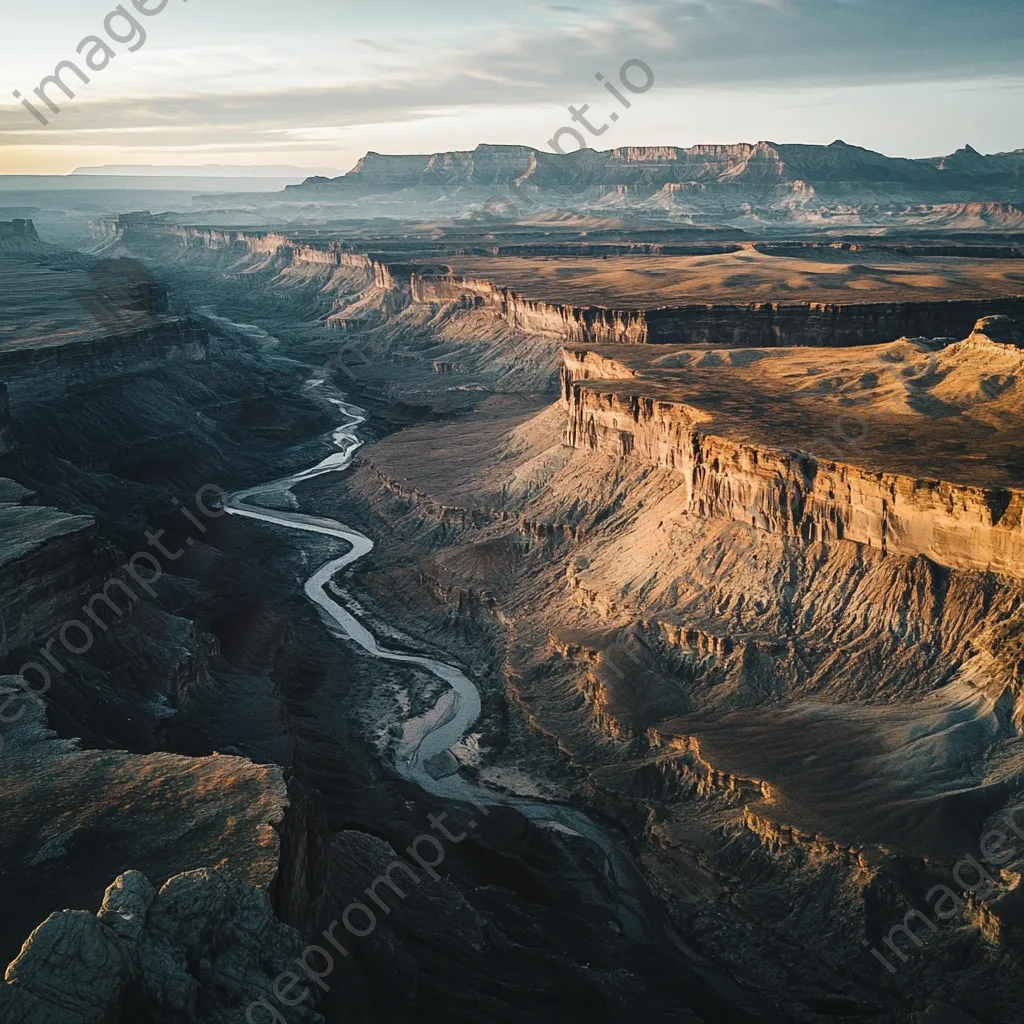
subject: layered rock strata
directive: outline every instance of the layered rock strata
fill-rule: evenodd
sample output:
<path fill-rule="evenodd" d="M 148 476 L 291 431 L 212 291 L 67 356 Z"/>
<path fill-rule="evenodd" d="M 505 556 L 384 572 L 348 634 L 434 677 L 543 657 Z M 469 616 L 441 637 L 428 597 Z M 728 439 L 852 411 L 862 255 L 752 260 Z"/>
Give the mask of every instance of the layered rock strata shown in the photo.
<path fill-rule="evenodd" d="M 379 292 L 379 304 L 390 314 L 412 305 L 436 309 L 447 306 L 490 311 L 507 327 L 529 334 L 555 337 L 565 344 L 709 344 L 741 347 L 814 345 L 819 347 L 865 345 L 907 337 L 964 337 L 978 318 L 990 313 L 1024 318 L 1024 297 L 938 301 L 871 303 L 798 302 L 722 303 L 695 303 L 657 308 L 609 308 L 540 301 L 485 278 L 453 274 L 448 267 L 423 261 L 412 263 L 352 251 L 346 242 L 296 238 L 277 232 L 258 232 L 163 225 L 148 221 L 125 221 L 122 217 L 118 230 L 127 242 L 150 242 L 163 238 L 186 248 L 227 249 L 249 256 L 274 259 L 282 266 L 335 268 L 362 278 L 364 287 Z M 337 327 L 349 320 L 339 312 L 332 320 Z M 363 326 L 358 317 L 352 325 Z"/>
<path fill-rule="evenodd" d="M 812 542 L 852 541 L 890 554 L 922 555 L 951 568 L 995 572 L 1024 579 L 1024 488 L 975 486 L 881 470 L 877 465 L 817 457 L 805 451 L 784 448 L 727 434 L 700 398 L 669 400 L 663 391 L 651 398 L 641 374 L 600 353 L 566 351 L 562 380 L 562 401 L 567 414 L 565 441 L 570 446 L 632 457 L 679 473 L 685 482 L 682 512 L 727 519 Z M 993 341 L 976 335 L 962 345 L 992 351 Z"/>
<path fill-rule="evenodd" d="M 431 183 L 452 186 L 519 184 L 526 183 L 558 188 L 637 186 L 656 187 L 676 183 L 703 182 L 715 184 L 796 182 L 822 183 L 837 182 L 880 183 L 937 187 L 1019 180 L 1024 161 L 1021 152 L 983 156 L 968 147 L 951 156 L 934 160 L 895 159 L 838 140 L 828 146 L 781 144 L 766 141 L 725 145 L 624 147 L 606 151 L 585 150 L 579 159 L 572 154 L 562 156 L 522 146 L 479 145 L 475 150 L 413 155 L 386 155 L 370 151 L 348 174 L 336 179 L 313 177 L 301 185 L 287 187 L 286 192 L 301 195 L 327 190 L 403 189 Z"/>
<path fill-rule="evenodd" d="M 112 550 L 101 542 L 95 521 L 88 517 L 70 515 L 52 508 L 24 504 L 20 501 L 0 504 L 0 593 L 4 594 L 3 614 L 9 648 L 16 649 L 43 642 L 50 631 L 81 614 L 82 606 L 117 571 L 118 563 Z"/>
<path fill-rule="evenodd" d="M 58 739 L 48 726 L 42 699 L 24 694 L 29 685 L 23 678 L 1 676 L 0 763 L 5 781 L 0 810 L 0 858 L 9 890 L 0 938 L 0 954 L 14 955 L 17 943 L 55 907 L 72 905 L 85 894 L 101 892 L 111 871 L 133 867 L 157 878 L 210 864 L 269 891 L 284 861 L 295 855 L 295 850 L 284 851 L 279 829 L 292 802 L 281 767 L 257 765 L 245 758 L 220 755 L 196 758 L 164 753 L 137 755 L 121 750 L 82 750 L 75 740 Z M 99 836 L 108 841 L 111 830 L 120 836 L 116 865 L 91 855 Z"/>

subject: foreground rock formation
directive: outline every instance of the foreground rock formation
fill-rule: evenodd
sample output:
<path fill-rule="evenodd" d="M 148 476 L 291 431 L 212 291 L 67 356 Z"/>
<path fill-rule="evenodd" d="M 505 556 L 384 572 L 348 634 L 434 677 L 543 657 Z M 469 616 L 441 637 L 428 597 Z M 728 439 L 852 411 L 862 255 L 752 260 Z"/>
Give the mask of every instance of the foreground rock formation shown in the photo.
<path fill-rule="evenodd" d="M 265 892 L 206 868 L 172 876 L 157 892 L 143 873 L 128 870 L 109 885 L 96 916 L 84 911 L 64 911 L 53 914 L 35 929 L 6 973 L 7 988 L 0 990 L 0 1011 L 10 1024 L 101 1024 L 112 1020 L 191 1021 L 218 1024 L 241 1020 L 252 1000 L 271 994 L 273 980 L 292 966 L 303 945 L 297 932 L 277 921 Z M 293 1008 L 291 1019 L 302 1024 L 320 1024 L 324 1019 L 302 1003 Z"/>

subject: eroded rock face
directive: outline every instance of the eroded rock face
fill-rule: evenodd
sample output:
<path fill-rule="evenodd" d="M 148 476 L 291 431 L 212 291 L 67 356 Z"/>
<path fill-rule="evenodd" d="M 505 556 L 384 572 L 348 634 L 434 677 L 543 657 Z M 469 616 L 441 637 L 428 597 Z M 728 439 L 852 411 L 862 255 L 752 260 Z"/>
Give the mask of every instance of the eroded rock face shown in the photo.
<path fill-rule="evenodd" d="M 657 187 L 668 183 L 697 181 L 714 183 L 839 182 L 905 182 L 925 186 L 964 182 L 1014 176 L 1012 157 L 986 157 L 962 150 L 937 162 L 895 158 L 837 141 L 828 146 L 772 143 L 764 140 L 755 144 L 625 147 L 604 151 L 585 150 L 583 158 L 575 161 L 573 153 L 561 156 L 523 146 L 480 144 L 475 150 L 416 155 L 384 155 L 370 151 L 348 174 L 334 179 L 314 178 L 288 189 L 297 192 L 313 187 L 358 188 L 406 188 L 430 182 L 441 182 L 447 185 L 497 184 L 531 180 L 557 187 L 633 184 Z"/>
<path fill-rule="evenodd" d="M 685 507 L 701 515 L 726 518 L 812 541 L 850 540 L 889 553 L 927 556 L 950 567 L 1024 576 L 1024 492 L 1002 492 L 874 471 L 866 468 L 759 448 L 700 431 L 694 412 L 674 405 L 578 388 L 574 390 L 566 439 L 570 445 L 647 459 L 654 465 L 668 466 L 682 473 L 691 484 Z"/>
<path fill-rule="evenodd" d="M 14 440 L 11 429 L 8 392 L 6 383 L 0 382 L 0 455 L 6 455 L 14 449 Z"/>
<path fill-rule="evenodd" d="M 695 508 L 678 515 L 686 483 L 678 470 L 655 468 L 639 454 L 560 448 L 552 409 L 488 442 L 468 425 L 416 427 L 367 449 L 372 469 L 402 484 L 406 491 L 378 491 L 368 466 L 354 482 L 382 507 L 417 500 L 419 514 L 391 542 L 408 545 L 382 575 L 379 593 L 408 585 L 408 550 L 422 551 L 424 581 L 461 632 L 509 629 L 508 689 L 542 736 L 554 736 L 576 766 L 586 765 L 592 796 L 620 814 L 642 807 L 648 867 L 665 885 L 686 929 L 778 996 L 782 1020 L 860 1019 L 915 1024 L 922 1020 L 962 1020 L 954 1011 L 924 1011 L 942 981 L 945 1000 L 976 1009 L 978 1021 L 1014 1020 L 1001 1007 L 1019 1001 L 1009 918 L 950 928 L 894 978 L 892 1002 L 879 964 L 862 949 L 862 938 L 883 939 L 932 884 L 948 883 L 953 862 L 976 846 L 994 790 L 985 775 L 986 749 L 1016 748 L 1017 725 L 1009 723 L 1019 682 L 1020 585 L 848 543 L 795 543 L 785 534 L 759 530 L 754 551 L 746 530 L 730 536 L 730 520 Z M 435 508 L 498 502 L 525 520 L 572 528 L 543 540 L 519 529 L 513 514 L 483 524 L 466 517 L 461 532 L 430 524 Z M 777 969 L 761 928 L 790 937 L 801 950 L 798 968 Z M 458 446 L 475 445 L 479 464 L 500 468 L 470 489 Z M 641 383 L 624 363 L 594 366 L 595 377 L 627 389 Z M 494 748 L 482 757 L 484 778 L 502 758 Z M 412 599 L 407 614 L 426 617 L 429 603 Z M 967 790 L 963 764 L 983 765 Z M 471 593 L 491 595 L 486 610 L 464 598 Z M 732 918 L 733 901 L 743 901 L 742 923 Z M 1017 886 L 1017 868 L 1002 883 Z"/>
<path fill-rule="evenodd" d="M 0 993 L 0 1009 L 7 1024 L 93 1024 L 142 1019 L 155 1022 L 223 1022 L 240 1020 L 248 1005 L 271 991 L 272 982 L 302 948 L 298 933 L 275 919 L 268 896 L 263 890 L 205 868 L 174 876 L 156 893 L 148 879 L 138 871 L 126 871 L 108 888 L 98 914 L 68 910 L 55 913 L 34 930 L 5 974 L 6 986 Z M 300 1024 L 318 1024 L 323 1018 L 302 1003 L 292 1009 L 292 1019 Z"/>
<path fill-rule="evenodd" d="M 761 346 L 859 346 L 906 337 L 964 337 L 983 314 L 1024 317 L 1024 297 L 961 298 L 952 300 L 864 302 L 774 301 L 739 303 L 730 301 L 645 303 L 640 296 L 611 306 L 539 298 L 527 293 L 527 283 L 502 277 L 500 271 L 465 272 L 425 260 L 414 263 L 350 251 L 339 241 L 310 242 L 275 231 L 216 230 L 121 217 L 116 229 L 128 243 L 231 252 L 259 262 L 259 269 L 293 269 L 302 275 L 316 269 L 332 275 L 329 287 L 345 295 L 327 322 L 341 329 L 375 323 L 412 306 L 427 310 L 474 310 L 490 316 L 493 324 L 528 338 L 548 338 L 564 344 L 684 344 L 746 347 Z M 350 292 L 362 295 L 353 305 Z"/>
<path fill-rule="evenodd" d="M 551 335 L 578 343 L 641 344 L 649 340 L 645 312 L 637 310 L 608 310 L 595 307 L 578 307 L 532 300 L 486 280 L 453 276 L 444 276 L 431 279 L 414 275 L 411 282 L 412 301 L 425 304 L 458 303 L 470 308 L 484 308 L 494 311 L 512 328 L 534 335 Z"/>
<path fill-rule="evenodd" d="M 59 625 L 75 616 L 89 598 L 117 568 L 114 552 L 101 541 L 95 521 L 89 517 L 71 515 L 53 508 L 23 504 L 19 502 L 0 507 L 0 587 L 4 595 L 3 613 L 11 649 L 44 641 L 53 623 Z"/>
<path fill-rule="evenodd" d="M 4 914 L 0 921 L 0 951 L 9 959 L 30 928 L 53 909 L 74 904 L 85 893 L 99 893 L 110 875 L 112 857 L 117 867 L 137 866 L 153 877 L 163 877 L 211 863 L 252 884 L 271 889 L 285 854 L 278 832 L 290 804 L 282 768 L 258 766 L 244 758 L 218 755 L 198 759 L 164 753 L 137 755 L 124 751 L 79 750 L 77 741 L 59 739 L 48 729 L 43 699 L 26 694 L 24 679 L 0 676 L 0 761 L 4 781 L 0 812 L 0 857 L 5 877 Z M 133 934 L 144 901 L 137 886 L 120 885 L 108 891 L 100 917 L 124 937 Z M 117 841 L 97 849 L 95 836 L 114 829 Z"/>
<path fill-rule="evenodd" d="M 1005 315 L 989 315 L 978 320 L 970 336 L 964 344 L 982 346 L 986 344 L 1000 346 L 1011 346 L 1024 349 L 1024 333 L 1019 322 Z"/>
<path fill-rule="evenodd" d="M 975 474 L 965 458 L 945 479 L 925 475 L 908 455 L 905 472 L 893 471 L 892 445 L 880 437 L 876 450 L 848 446 L 843 459 L 821 457 L 817 450 L 839 450 L 826 434 L 836 426 L 822 415 L 821 436 L 814 438 L 814 419 L 799 447 L 789 447 L 782 432 L 787 411 L 772 392 L 759 407 L 760 393 L 748 406 L 735 402 L 735 395 L 755 387 L 750 376 L 730 369 L 721 372 L 724 400 L 708 398 L 683 370 L 674 379 L 647 376 L 597 352 L 565 352 L 562 395 L 568 413 L 565 440 L 570 446 L 636 458 L 680 473 L 686 479 L 684 510 L 706 517 L 722 518 L 814 542 L 852 541 L 885 553 L 926 556 L 943 566 L 1024 577 L 1024 488 L 985 486 L 998 478 Z M 970 338 L 931 358 L 928 373 L 941 381 L 952 381 L 943 394 L 945 416 L 958 407 L 985 422 L 989 434 L 979 433 L 978 465 L 999 462 L 998 434 L 990 429 L 988 413 L 975 414 L 986 398 L 952 391 L 958 375 L 973 369 L 977 358 L 998 353 L 1004 361 L 1017 359 L 1015 349 L 988 336 L 1013 337 L 1018 329 L 1006 317 L 981 319 Z M 923 443 L 930 426 L 927 411 L 916 419 L 905 416 L 904 444 Z M 864 418 L 873 411 L 867 404 L 859 421 L 866 434 L 882 435 L 884 408 L 877 420 Z M 1013 385 L 1010 373 L 988 387 L 996 401 Z M 803 409 L 795 392 L 788 404 L 811 417 L 814 408 Z M 816 403 L 830 409 L 827 394 Z M 914 401 L 925 402 L 923 386 Z M 771 415 L 773 431 L 763 428 Z"/>

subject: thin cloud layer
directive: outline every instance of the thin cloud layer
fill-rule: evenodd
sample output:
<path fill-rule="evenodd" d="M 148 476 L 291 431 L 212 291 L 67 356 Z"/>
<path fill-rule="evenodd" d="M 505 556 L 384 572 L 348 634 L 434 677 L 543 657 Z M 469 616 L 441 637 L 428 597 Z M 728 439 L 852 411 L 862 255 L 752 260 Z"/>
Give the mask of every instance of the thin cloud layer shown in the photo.
<path fill-rule="evenodd" d="M 1024 6 L 995 0 L 602 0 L 586 5 L 533 4 L 514 9 L 488 1 L 425 6 L 398 0 L 358 12 L 297 0 L 283 25 L 279 5 L 256 0 L 225 0 L 215 18 L 194 4 L 151 26 L 147 47 L 123 59 L 62 106 L 60 117 L 44 129 L 15 102 L 0 108 L 2 145 L 23 151 L 48 147 L 192 149 L 281 148 L 281 159 L 291 159 L 288 149 L 320 135 L 324 152 L 331 136 L 375 125 L 471 122 L 485 110 L 537 110 L 540 136 L 550 135 L 557 109 L 597 98 L 596 71 L 612 75 L 625 58 L 641 57 L 656 68 L 659 100 L 666 113 L 689 91 L 716 88 L 733 96 L 738 110 L 754 90 L 773 89 L 785 103 L 806 102 L 806 90 L 934 82 L 937 95 L 963 81 L 1023 81 L 1019 55 L 1024 36 Z M 17 60 L 18 69 L 35 66 L 40 78 L 75 49 L 55 42 Z M 662 143 L 684 143 L 677 126 L 667 118 Z M 232 10 L 237 18 L 230 39 L 221 36 Z M 28 94 L 39 78 L 9 83 Z M 625 124 L 614 145 L 633 143 Z M 503 141 L 500 123 L 488 141 Z M 96 7 L 94 20 L 101 22 L 105 8 Z M 971 125 L 965 124 L 955 137 L 966 137 Z M 45 16 L 22 11 L 21 20 Z M 441 136 L 433 148 L 448 148 Z"/>

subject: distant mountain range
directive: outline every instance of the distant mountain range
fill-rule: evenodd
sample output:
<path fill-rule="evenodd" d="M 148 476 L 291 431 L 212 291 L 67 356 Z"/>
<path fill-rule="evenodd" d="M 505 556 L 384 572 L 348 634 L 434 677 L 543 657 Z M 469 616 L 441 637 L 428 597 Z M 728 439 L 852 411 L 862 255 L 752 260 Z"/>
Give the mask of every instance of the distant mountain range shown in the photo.
<path fill-rule="evenodd" d="M 916 188 L 944 190 L 1024 184 L 1024 150 L 984 156 L 968 145 L 948 156 L 922 159 L 896 158 L 838 141 L 826 146 L 772 143 L 621 148 L 605 151 L 589 150 L 564 156 L 527 147 L 480 144 L 475 150 L 419 155 L 384 155 L 371 151 L 347 174 L 334 178 L 317 176 L 288 187 L 288 192 L 380 192 L 427 186 L 446 188 L 459 187 L 533 186 L 561 191 L 583 191 L 596 186 L 654 189 L 680 183 L 774 185 L 802 182 L 808 184 L 904 185 Z"/>
<path fill-rule="evenodd" d="M 331 172 L 333 168 L 315 167 L 302 168 L 292 165 L 237 165 L 208 163 L 200 165 L 112 165 L 86 166 L 75 168 L 71 173 L 75 175 L 124 176 L 139 177 L 143 176 L 201 178 L 217 177 L 240 178 L 252 177 L 263 178 L 302 178 L 314 171 L 321 174 Z"/>

